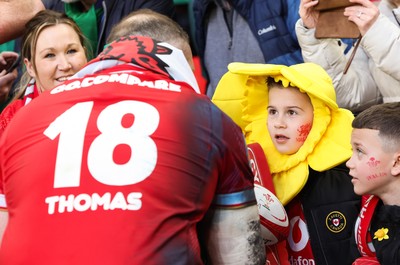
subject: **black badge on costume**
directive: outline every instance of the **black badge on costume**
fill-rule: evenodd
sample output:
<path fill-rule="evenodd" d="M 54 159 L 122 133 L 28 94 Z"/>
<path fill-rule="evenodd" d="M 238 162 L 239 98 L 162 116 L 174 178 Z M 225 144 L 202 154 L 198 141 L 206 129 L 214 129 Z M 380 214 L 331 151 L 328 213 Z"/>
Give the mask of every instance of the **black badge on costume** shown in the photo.
<path fill-rule="evenodd" d="M 338 233 L 342 231 L 343 231 L 346 226 L 346 219 L 344 215 L 340 212 L 338 211 L 334 211 L 330 213 L 329 213 L 327 217 L 326 218 L 326 225 L 329 230 L 334 233 Z"/>

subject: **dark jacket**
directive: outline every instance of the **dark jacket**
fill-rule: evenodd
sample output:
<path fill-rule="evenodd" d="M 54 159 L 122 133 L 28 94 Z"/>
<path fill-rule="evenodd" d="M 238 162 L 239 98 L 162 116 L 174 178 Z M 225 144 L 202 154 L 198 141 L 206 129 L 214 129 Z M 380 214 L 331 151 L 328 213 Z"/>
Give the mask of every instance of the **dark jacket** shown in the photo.
<path fill-rule="evenodd" d="M 329 170 L 322 172 L 315 171 L 310 168 L 309 178 L 306 185 L 299 195 L 302 205 L 310 237 L 311 246 L 316 264 L 320 265 L 324 264 L 328 265 L 351 265 L 354 260 L 359 256 L 357 246 L 353 243 L 352 238 L 355 222 L 361 208 L 361 197 L 356 195 L 353 190 L 353 186 L 345 164 L 343 164 Z M 329 217 L 336 212 L 345 226 L 342 230 L 341 224 L 336 226 Z"/>
<path fill-rule="evenodd" d="M 113 26 L 118 23 L 121 19 L 130 13 L 135 10 L 146 8 L 150 9 L 173 18 L 175 14 L 174 4 L 172 0 L 102 0 L 98 0 L 96 4 L 98 7 L 102 6 L 104 12 L 103 17 L 98 26 L 99 37 L 99 41 L 97 49 L 95 55 L 102 51 L 105 44 L 106 44 L 106 40 Z M 60 12 L 65 13 L 65 8 L 64 10 L 65 3 L 60 0 L 41 0 L 46 8 Z"/>
<path fill-rule="evenodd" d="M 299 17 L 298 12 L 299 4 L 300 0 L 292 0 L 288 1 L 284 0 L 248 1 L 246 0 L 233 0 L 229 1 L 235 10 L 247 21 L 254 35 L 257 39 L 264 56 L 265 62 L 270 63 L 289 65 L 295 64 L 303 62 L 300 49 L 295 32 L 295 24 Z M 204 52 L 206 35 L 207 19 L 210 10 L 215 4 L 213 0 L 194 0 L 193 6 L 195 26 L 195 38 L 199 55 L 203 58 Z"/>
<path fill-rule="evenodd" d="M 370 228 L 370 232 L 372 240 L 373 245 L 376 251 L 376 255 L 381 265 L 400 265 L 400 207 L 395 205 L 384 205 L 380 202 L 375 210 L 374 214 Z M 375 232 L 382 228 L 387 229 L 387 233 L 388 237 L 382 238 L 375 238 Z"/>

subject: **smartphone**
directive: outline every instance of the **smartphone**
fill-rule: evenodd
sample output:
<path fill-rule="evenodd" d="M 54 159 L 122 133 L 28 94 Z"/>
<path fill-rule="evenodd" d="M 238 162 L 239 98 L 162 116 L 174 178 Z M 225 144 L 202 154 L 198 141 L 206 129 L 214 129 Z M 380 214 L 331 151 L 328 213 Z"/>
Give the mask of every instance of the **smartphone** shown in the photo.
<path fill-rule="evenodd" d="M 6 65 L 0 65 L 0 72 L 4 70 L 5 68 L 7 74 L 11 72 L 19 66 L 21 59 L 19 55 L 17 58 L 10 58 L 6 59 Z"/>
<path fill-rule="evenodd" d="M 20 65 L 21 58 L 19 55 L 13 62 L 6 70 L 6 72 L 7 74 L 13 71 Z"/>

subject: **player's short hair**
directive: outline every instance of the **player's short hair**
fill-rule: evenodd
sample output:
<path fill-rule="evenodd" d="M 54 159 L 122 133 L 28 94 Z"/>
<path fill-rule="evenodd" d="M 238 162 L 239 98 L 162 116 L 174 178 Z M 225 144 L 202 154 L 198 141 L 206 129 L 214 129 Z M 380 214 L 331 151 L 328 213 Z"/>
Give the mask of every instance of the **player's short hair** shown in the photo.
<path fill-rule="evenodd" d="M 113 27 L 107 39 L 107 44 L 122 37 L 126 37 L 132 35 L 137 35 L 151 38 L 161 42 L 166 42 L 179 48 L 180 48 L 183 43 L 189 43 L 189 39 L 188 35 L 179 24 L 167 16 L 148 9 L 140 9 L 130 13 L 117 24 Z"/>

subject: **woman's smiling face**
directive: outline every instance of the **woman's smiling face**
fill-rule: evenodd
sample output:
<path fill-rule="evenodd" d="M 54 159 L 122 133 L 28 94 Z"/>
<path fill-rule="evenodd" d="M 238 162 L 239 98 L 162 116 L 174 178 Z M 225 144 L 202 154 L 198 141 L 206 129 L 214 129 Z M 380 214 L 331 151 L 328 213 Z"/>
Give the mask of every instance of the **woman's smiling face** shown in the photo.
<path fill-rule="evenodd" d="M 87 61 L 85 51 L 81 43 L 78 35 L 71 26 L 64 24 L 58 24 L 56 25 L 47 27 L 42 30 L 38 36 L 35 51 L 34 62 L 25 59 L 25 63 L 29 74 L 36 79 L 38 86 L 41 91 L 49 90 L 60 84 L 80 70 Z"/>

